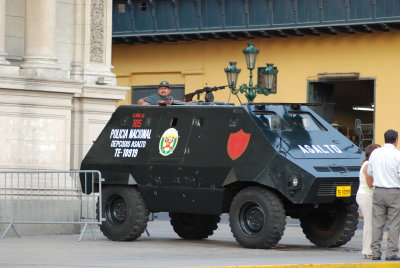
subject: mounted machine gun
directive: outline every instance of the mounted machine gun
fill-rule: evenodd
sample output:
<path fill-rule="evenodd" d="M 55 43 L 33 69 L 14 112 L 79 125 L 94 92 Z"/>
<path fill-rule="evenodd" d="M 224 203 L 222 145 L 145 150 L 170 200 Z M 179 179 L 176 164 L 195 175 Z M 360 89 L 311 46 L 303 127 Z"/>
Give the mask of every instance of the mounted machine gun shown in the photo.
<path fill-rule="evenodd" d="M 215 91 L 220 90 L 225 88 L 227 86 L 218 86 L 214 87 L 205 87 L 201 89 L 199 89 L 191 93 L 190 93 L 184 95 L 185 101 L 186 102 L 188 102 L 192 101 L 192 100 L 195 95 L 197 95 L 197 100 L 199 100 L 201 94 L 205 92 L 205 101 L 208 102 L 213 102 L 214 100 L 214 96 L 212 92 Z"/>

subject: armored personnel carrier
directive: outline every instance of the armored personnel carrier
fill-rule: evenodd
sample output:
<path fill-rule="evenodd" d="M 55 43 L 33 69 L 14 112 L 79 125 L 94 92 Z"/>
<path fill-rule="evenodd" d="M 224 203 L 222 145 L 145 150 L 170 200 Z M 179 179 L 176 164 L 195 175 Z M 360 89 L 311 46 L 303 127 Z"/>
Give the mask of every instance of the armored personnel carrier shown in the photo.
<path fill-rule="evenodd" d="M 136 240 L 145 230 L 150 212 L 169 212 L 174 231 L 183 239 L 203 239 L 209 237 L 216 229 L 222 213 L 228 213 L 231 230 L 236 240 L 243 246 L 249 248 L 269 248 L 275 246 L 283 235 L 287 216 L 299 219 L 305 236 L 315 245 L 325 247 L 336 247 L 346 244 L 352 237 L 357 227 L 358 217 L 355 195 L 358 188 L 358 173 L 364 154 L 359 148 L 304 104 L 272 103 L 256 103 L 237 106 L 227 103 L 190 102 L 156 106 L 125 105 L 118 107 L 82 162 L 81 169 L 99 170 L 105 179 L 101 201 L 104 220 L 100 228 L 104 235 L 112 240 Z M 97 189 L 83 189 L 88 193 Z"/>

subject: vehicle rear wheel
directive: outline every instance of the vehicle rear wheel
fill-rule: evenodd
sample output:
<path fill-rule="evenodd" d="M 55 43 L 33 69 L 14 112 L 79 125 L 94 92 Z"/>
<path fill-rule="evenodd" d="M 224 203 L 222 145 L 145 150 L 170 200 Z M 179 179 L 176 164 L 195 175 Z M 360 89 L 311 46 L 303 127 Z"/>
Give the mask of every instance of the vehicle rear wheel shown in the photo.
<path fill-rule="evenodd" d="M 269 248 L 274 246 L 278 243 L 282 236 L 285 228 L 286 220 L 285 212 L 281 199 L 274 193 L 261 187 L 248 187 L 239 192 L 234 198 L 230 208 L 229 217 L 231 230 L 236 240 L 243 246 L 247 248 Z"/>
<path fill-rule="evenodd" d="M 347 243 L 354 235 L 357 228 L 358 220 L 358 207 L 356 203 L 345 204 L 343 203 L 337 203 L 330 206 L 316 209 L 300 219 L 301 226 L 306 237 L 314 244 L 321 247 L 338 247 Z"/>
<path fill-rule="evenodd" d="M 171 218 L 170 222 L 173 227 L 174 231 L 182 238 L 187 239 L 192 239 L 194 240 L 207 238 L 207 237 L 211 236 L 218 226 L 217 226 L 220 221 L 220 215 L 202 215 L 198 214 L 178 213 L 169 213 L 170 218 Z"/>
<path fill-rule="evenodd" d="M 129 241 L 136 240 L 145 230 L 147 225 L 149 212 L 139 192 L 136 188 L 123 186 L 107 186 L 103 188 L 102 201 L 102 216 L 106 220 L 100 225 L 100 229 L 108 239 L 116 241 Z M 97 203 L 97 212 L 99 211 L 99 207 Z"/>

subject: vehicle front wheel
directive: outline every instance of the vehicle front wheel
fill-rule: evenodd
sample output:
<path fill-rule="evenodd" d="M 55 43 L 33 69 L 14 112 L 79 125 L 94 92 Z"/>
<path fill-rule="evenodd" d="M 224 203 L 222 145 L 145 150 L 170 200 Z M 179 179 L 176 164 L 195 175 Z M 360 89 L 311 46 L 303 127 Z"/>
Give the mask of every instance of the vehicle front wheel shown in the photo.
<path fill-rule="evenodd" d="M 136 240 L 145 230 L 147 225 L 149 212 L 138 190 L 134 187 L 118 186 L 107 186 L 103 188 L 102 201 L 102 216 L 106 220 L 100 225 L 100 229 L 107 238 L 116 241 L 129 241 Z M 99 205 L 96 210 L 99 211 Z"/>
<path fill-rule="evenodd" d="M 285 228 L 286 219 L 285 212 L 282 202 L 276 194 L 264 188 L 258 186 L 245 188 L 236 195 L 230 207 L 229 218 L 231 230 L 236 240 L 243 246 L 247 248 L 269 248 L 274 246 L 278 243 L 282 236 Z"/>
<path fill-rule="evenodd" d="M 336 204 L 329 205 L 313 210 L 300 219 L 301 226 L 306 237 L 314 244 L 321 247 L 338 247 L 347 243 L 354 235 L 357 228 L 358 220 L 358 207 L 356 203 L 344 204 L 346 203 L 334 203 Z"/>
<path fill-rule="evenodd" d="M 171 218 L 170 222 L 173 227 L 174 231 L 182 238 L 187 239 L 192 239 L 194 240 L 207 238 L 207 237 L 211 236 L 218 226 L 217 226 L 220 220 L 220 215 L 202 215 L 198 214 L 178 213 L 169 213 L 170 218 Z"/>

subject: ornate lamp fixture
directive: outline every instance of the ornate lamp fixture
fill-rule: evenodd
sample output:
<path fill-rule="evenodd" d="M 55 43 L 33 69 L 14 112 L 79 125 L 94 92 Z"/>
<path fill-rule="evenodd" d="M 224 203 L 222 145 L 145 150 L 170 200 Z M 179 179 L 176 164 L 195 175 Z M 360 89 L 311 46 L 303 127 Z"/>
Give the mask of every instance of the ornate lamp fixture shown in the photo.
<path fill-rule="evenodd" d="M 236 67 L 236 62 L 229 62 L 230 66 L 224 69 L 227 76 L 228 84 L 230 89 L 233 94 L 244 93 L 246 98 L 249 103 L 252 103 L 255 98 L 258 94 L 268 95 L 272 92 L 276 92 L 277 78 L 278 69 L 270 63 L 267 63 L 267 66 L 261 70 L 261 80 L 260 84 L 253 85 L 253 76 L 252 72 L 255 67 L 256 63 L 257 54 L 259 53 L 259 50 L 254 48 L 254 43 L 248 43 L 248 47 L 242 51 L 246 58 L 247 68 L 250 72 L 249 77 L 249 81 L 248 85 L 243 83 L 237 90 L 236 85 L 238 76 L 241 71 L 242 70 Z"/>

